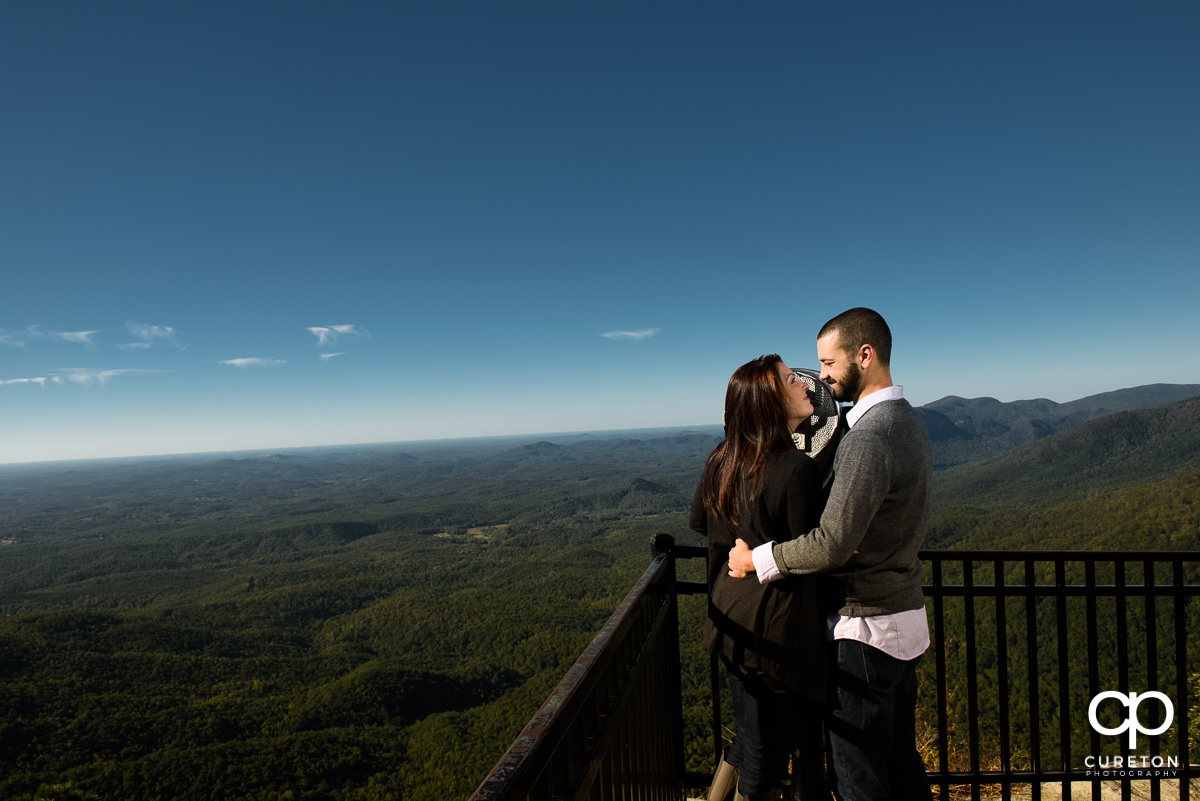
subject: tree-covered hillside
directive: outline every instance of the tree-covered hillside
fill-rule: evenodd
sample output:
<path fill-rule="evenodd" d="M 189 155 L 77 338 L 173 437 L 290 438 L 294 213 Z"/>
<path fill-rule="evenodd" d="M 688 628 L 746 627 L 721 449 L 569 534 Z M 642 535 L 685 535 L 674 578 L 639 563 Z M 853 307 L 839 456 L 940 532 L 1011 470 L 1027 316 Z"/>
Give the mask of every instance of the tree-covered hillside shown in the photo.
<path fill-rule="evenodd" d="M 1038 508 L 1169 478 L 1200 465 L 1200 398 L 1182 401 L 1163 408 L 1121 412 L 1081 424 L 988 461 L 938 477 L 934 490 L 934 500 L 937 507 Z"/>
<path fill-rule="evenodd" d="M 0 468 L 0 798 L 44 798 L 312 799 L 456 798 L 471 792 L 646 567 L 653 533 L 698 542 L 686 527 L 686 510 L 705 458 L 721 434 L 712 430 L 364 449 Z M 1129 410 L 1066 427 L 994 459 L 937 473 L 929 548 L 1200 548 L 1198 400 L 1140 411 Z M 704 598 L 688 598 L 682 610 L 689 767 L 709 768 L 707 658 L 699 642 Z"/>
<path fill-rule="evenodd" d="M 929 431 L 933 447 L 936 469 L 940 471 L 988 459 L 1082 423 L 1123 411 L 1155 408 L 1200 396 L 1200 385 L 1155 384 L 1133 388 L 1116 390 L 1064 403 L 1058 403 L 1046 399 L 1024 400 L 1004 403 L 992 398 L 967 399 L 952 395 L 917 408 Z"/>
<path fill-rule="evenodd" d="M 999 509 L 959 508 L 941 509 L 935 513 L 926 542 L 927 547 L 975 549 L 1108 550 L 1200 550 L 1200 468 L 1194 468 L 1172 478 L 1039 508 L 1030 506 Z"/>
<path fill-rule="evenodd" d="M 687 435 L 652 441 L 577 442 L 549 449 L 512 446 L 479 452 L 331 454 L 107 466 L 91 477 L 78 468 L 19 472 L 8 477 L 0 580 L 0 798 L 18 798 L 55 785 L 92 798 L 366 799 L 467 796 L 647 566 L 652 534 L 683 532 L 692 489 L 714 437 Z"/>

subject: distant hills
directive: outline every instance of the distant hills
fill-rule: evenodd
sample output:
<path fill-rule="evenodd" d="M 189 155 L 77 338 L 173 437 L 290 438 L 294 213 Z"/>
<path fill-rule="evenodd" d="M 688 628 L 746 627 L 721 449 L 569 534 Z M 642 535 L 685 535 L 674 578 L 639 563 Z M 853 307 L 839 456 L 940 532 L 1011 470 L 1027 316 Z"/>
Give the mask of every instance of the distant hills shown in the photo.
<path fill-rule="evenodd" d="M 993 398 L 967 399 L 955 396 L 949 396 L 917 408 L 930 434 L 934 450 L 935 468 L 940 471 L 996 456 L 1024 444 L 1036 441 L 1084 422 L 1122 411 L 1152 408 L 1200 396 L 1200 384 L 1177 385 L 1169 384 L 1154 384 L 1104 393 L 1065 403 L 1042 399 L 1001 402 Z"/>
<path fill-rule="evenodd" d="M 1157 548 L 1200 549 L 1200 534 L 1190 502 L 1200 481 L 1200 385 L 1155 384 L 1103 393 L 1063 404 L 1041 398 L 1004 403 L 992 398 L 947 397 L 916 409 L 929 430 L 937 465 L 934 487 L 935 518 L 928 547 Z M 672 496 L 678 509 L 698 477 L 704 456 L 723 436 L 718 426 L 661 436 L 541 440 L 493 456 L 494 462 L 530 470 L 577 470 L 582 467 L 663 457 L 663 464 L 692 463 L 692 469 L 672 473 L 670 488 L 640 478 L 610 497 L 618 505 L 650 508 Z"/>
<path fill-rule="evenodd" d="M 934 548 L 1189 550 L 1200 549 L 1200 406 L 1200 396 L 1165 405 L 1115 412 L 1074 424 L 995 457 L 937 474 L 934 483 L 934 515 L 926 545 Z M 1082 402 L 1059 421 L 1103 407 Z"/>
<path fill-rule="evenodd" d="M 718 425 L 700 429 L 684 429 L 657 436 L 622 436 L 606 439 L 552 438 L 557 441 L 543 440 L 519 446 L 499 454 L 496 458 L 509 463 L 538 463 L 590 461 L 633 457 L 642 458 L 658 455 L 672 458 L 682 453 L 699 454 L 703 459 L 723 437 L 722 429 Z"/>
<path fill-rule="evenodd" d="M 934 489 L 938 505 L 969 505 L 988 508 L 1023 506 L 1043 507 L 1168 478 L 1200 465 L 1200 398 L 1193 398 L 1164 407 L 1119 412 L 1083 422 L 966 469 L 940 475 Z"/>

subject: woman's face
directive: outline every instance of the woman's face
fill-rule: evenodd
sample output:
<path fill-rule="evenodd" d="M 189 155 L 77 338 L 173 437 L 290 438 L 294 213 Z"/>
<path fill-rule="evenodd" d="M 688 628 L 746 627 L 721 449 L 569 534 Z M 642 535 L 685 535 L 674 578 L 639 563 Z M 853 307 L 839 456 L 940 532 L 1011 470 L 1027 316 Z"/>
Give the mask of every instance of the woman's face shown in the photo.
<path fill-rule="evenodd" d="M 814 407 L 809 388 L 807 384 L 796 376 L 790 368 L 781 362 L 777 366 L 778 373 L 784 387 L 786 398 L 785 410 L 788 418 L 789 430 L 793 430 L 814 413 Z"/>

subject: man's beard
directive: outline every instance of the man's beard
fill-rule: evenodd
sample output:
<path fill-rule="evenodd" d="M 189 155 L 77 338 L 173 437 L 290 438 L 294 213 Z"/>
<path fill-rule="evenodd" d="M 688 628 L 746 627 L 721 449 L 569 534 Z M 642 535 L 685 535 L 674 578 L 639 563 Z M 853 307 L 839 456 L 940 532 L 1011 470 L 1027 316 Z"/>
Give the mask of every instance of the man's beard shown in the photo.
<path fill-rule="evenodd" d="M 853 402 L 857 400 L 862 380 L 862 369 L 857 363 L 850 363 L 844 375 L 833 385 L 832 390 L 834 397 L 840 402 Z"/>

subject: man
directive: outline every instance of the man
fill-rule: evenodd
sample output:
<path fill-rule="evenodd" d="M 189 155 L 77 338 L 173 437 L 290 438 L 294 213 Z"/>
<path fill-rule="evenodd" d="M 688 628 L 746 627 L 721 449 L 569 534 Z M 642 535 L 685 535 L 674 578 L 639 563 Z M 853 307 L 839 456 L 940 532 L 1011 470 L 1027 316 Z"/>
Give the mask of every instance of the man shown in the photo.
<path fill-rule="evenodd" d="M 836 796 L 843 801 L 875 801 L 931 798 L 924 766 L 915 746 L 916 664 L 929 643 L 918 551 L 923 543 L 929 517 L 932 456 L 927 430 L 890 375 L 891 333 L 882 317 L 871 309 L 853 308 L 832 319 L 818 332 L 817 347 L 822 376 L 840 401 L 855 403 L 846 416 L 850 426 L 837 449 L 830 497 L 818 527 L 805 536 L 783 543 L 767 543 L 751 551 L 741 539 L 730 553 L 730 576 L 740 577 L 755 571 L 763 584 L 790 574 L 826 573 L 834 590 L 830 629 L 834 693 L 826 726 Z"/>

